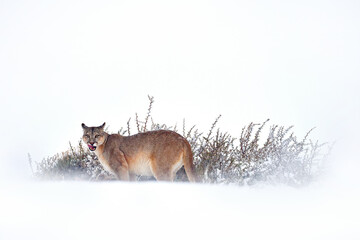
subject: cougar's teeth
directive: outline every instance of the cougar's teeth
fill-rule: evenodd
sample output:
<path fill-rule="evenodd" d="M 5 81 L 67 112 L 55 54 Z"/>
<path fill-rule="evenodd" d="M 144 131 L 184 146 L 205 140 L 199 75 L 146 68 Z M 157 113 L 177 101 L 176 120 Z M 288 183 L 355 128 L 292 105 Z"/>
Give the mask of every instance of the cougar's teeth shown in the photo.
<path fill-rule="evenodd" d="M 96 148 L 97 147 L 90 144 L 88 144 L 89 149 L 92 151 L 94 151 Z"/>

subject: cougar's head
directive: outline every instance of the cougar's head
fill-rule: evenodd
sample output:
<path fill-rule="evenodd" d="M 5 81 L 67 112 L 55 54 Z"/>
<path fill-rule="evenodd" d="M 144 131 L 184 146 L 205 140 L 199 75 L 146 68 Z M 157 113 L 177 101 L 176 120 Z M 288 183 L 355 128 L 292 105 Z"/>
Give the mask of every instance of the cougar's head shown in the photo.
<path fill-rule="evenodd" d="M 103 144 L 105 142 L 106 138 L 106 134 L 104 131 L 105 121 L 101 126 L 95 127 L 87 127 L 83 122 L 82 124 L 83 132 L 83 136 L 82 138 L 83 140 L 87 145 L 90 150 L 91 151 L 95 151 L 98 146 Z"/>

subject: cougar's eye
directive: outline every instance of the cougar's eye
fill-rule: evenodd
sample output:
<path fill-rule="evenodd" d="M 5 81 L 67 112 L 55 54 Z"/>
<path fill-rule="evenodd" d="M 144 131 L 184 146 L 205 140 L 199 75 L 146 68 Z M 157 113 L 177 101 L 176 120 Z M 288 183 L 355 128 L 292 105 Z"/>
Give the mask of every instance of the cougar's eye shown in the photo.
<path fill-rule="evenodd" d="M 84 135 L 85 138 L 89 138 L 89 135 Z"/>
<path fill-rule="evenodd" d="M 101 137 L 100 136 L 100 135 L 96 135 L 95 138 Z"/>

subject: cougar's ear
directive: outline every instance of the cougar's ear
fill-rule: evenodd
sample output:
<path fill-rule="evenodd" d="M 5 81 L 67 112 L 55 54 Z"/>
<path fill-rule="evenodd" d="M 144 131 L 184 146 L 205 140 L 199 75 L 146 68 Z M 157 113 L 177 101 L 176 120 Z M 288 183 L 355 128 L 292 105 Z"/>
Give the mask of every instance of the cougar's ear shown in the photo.
<path fill-rule="evenodd" d="M 103 131 L 104 128 L 106 123 L 104 122 L 100 127 Z"/>
<path fill-rule="evenodd" d="M 88 128 L 83 122 L 81 125 L 84 130 L 86 130 Z"/>

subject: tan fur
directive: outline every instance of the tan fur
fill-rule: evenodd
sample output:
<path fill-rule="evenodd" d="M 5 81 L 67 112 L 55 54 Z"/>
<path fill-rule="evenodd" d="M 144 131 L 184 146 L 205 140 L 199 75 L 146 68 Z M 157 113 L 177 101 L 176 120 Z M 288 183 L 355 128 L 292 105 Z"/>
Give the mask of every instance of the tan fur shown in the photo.
<path fill-rule="evenodd" d="M 193 162 L 193 156 L 190 145 L 186 139 L 180 135 L 172 131 L 162 130 L 145 132 L 130 136 L 122 136 L 118 134 L 107 134 L 104 130 L 105 123 L 99 127 L 88 127 L 83 124 L 82 125 L 84 131 L 83 140 L 86 144 L 92 143 L 89 147 L 96 146 L 95 153 L 104 168 L 115 175 L 118 179 L 125 180 L 134 180 L 136 175 L 149 176 L 153 176 L 158 180 L 173 181 L 178 170 L 184 165 L 187 176 L 190 181 L 195 182 L 196 180 Z"/>

